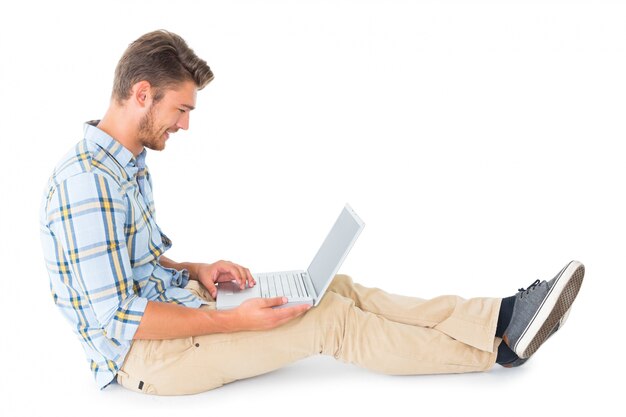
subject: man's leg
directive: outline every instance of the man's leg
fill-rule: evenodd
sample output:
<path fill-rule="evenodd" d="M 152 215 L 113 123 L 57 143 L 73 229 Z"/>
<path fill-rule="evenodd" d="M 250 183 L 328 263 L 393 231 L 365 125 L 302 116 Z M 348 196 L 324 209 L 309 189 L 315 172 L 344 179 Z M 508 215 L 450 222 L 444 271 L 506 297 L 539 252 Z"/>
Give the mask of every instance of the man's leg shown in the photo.
<path fill-rule="evenodd" d="M 413 297 L 391 294 L 377 288 L 368 288 L 356 283 L 347 275 L 336 275 L 328 290 L 352 299 L 357 307 L 364 311 L 378 315 L 394 322 L 435 329 L 457 340 L 469 345 L 488 352 L 492 352 L 499 342 L 493 344 L 501 298 L 477 298 L 465 299 L 452 295 L 441 296 L 428 300 Z"/>
<path fill-rule="evenodd" d="M 549 281 L 537 280 L 527 288 L 520 288 L 516 295 L 502 299 L 500 304 L 495 333 L 496 341 L 503 339 L 498 348 L 497 363 L 507 367 L 515 367 L 524 364 L 536 351 L 547 340 L 563 327 L 572 305 L 581 287 L 585 273 L 585 265 L 577 261 L 571 261 Z M 443 331 L 450 336 L 475 347 L 484 348 L 479 340 L 490 342 L 493 333 L 490 326 L 472 326 L 475 317 L 484 316 L 479 311 L 482 302 L 488 304 L 489 299 L 476 299 L 466 300 L 448 296 L 426 301 L 406 297 L 387 294 L 377 289 L 371 289 L 355 284 L 347 276 L 337 276 L 329 289 L 354 300 L 357 306 L 364 310 L 378 314 L 399 322 L 429 326 L 429 314 L 440 313 L 430 320 L 436 324 L 433 328 Z M 457 304 L 454 311 L 448 319 L 441 320 L 450 311 L 440 302 L 444 300 Z M 429 304 L 435 302 L 442 306 L 443 310 L 433 310 Z M 481 328 L 488 329 L 486 334 L 481 332 Z"/>
<path fill-rule="evenodd" d="M 465 300 L 452 296 L 428 301 L 390 295 L 378 290 L 369 290 L 357 286 L 357 302 L 346 284 L 352 280 L 344 276 L 338 276 L 339 282 L 325 296 L 319 306 L 281 327 L 268 331 L 215 334 L 170 341 L 135 341 L 118 378 L 119 382 L 127 388 L 144 392 L 166 395 L 195 393 L 216 388 L 230 382 L 269 372 L 312 355 L 323 354 L 379 372 L 389 374 L 426 374 L 482 371 L 490 368 L 495 362 L 495 349 L 500 340 L 494 337 L 500 299 L 481 299 Z M 413 314 L 421 314 L 423 318 L 413 318 Z M 401 306 L 394 306 L 392 301 L 398 301 Z M 388 306 L 389 312 L 381 311 Z M 214 308 L 213 302 L 208 308 Z"/>

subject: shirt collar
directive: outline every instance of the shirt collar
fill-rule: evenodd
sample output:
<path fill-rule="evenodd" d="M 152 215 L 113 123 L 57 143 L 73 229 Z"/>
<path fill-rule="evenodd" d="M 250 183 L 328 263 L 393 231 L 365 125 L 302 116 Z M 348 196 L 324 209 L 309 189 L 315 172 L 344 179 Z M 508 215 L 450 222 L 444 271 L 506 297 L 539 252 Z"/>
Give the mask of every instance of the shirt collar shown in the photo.
<path fill-rule="evenodd" d="M 84 128 L 84 138 L 96 144 L 108 152 L 113 158 L 117 160 L 120 165 L 126 169 L 132 167 L 140 169 L 145 167 L 146 148 L 135 158 L 133 154 L 126 148 L 105 132 L 96 126 L 99 122 L 99 120 L 95 120 L 86 122 Z M 132 170 L 136 172 L 136 169 Z"/>

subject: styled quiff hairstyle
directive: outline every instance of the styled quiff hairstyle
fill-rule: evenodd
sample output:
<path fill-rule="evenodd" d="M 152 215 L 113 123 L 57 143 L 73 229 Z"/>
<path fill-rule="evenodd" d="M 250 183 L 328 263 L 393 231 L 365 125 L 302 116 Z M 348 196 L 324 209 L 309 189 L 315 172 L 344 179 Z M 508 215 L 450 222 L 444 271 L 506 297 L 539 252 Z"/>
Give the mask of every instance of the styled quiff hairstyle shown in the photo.
<path fill-rule="evenodd" d="M 166 90 L 186 81 L 193 81 L 200 91 L 215 77 L 205 61 L 199 58 L 180 36 L 165 30 L 159 30 L 145 34 L 129 45 L 116 66 L 112 97 L 120 104 L 130 97 L 133 84 L 144 80 L 149 82 L 153 90 L 154 102 L 160 101 Z"/>

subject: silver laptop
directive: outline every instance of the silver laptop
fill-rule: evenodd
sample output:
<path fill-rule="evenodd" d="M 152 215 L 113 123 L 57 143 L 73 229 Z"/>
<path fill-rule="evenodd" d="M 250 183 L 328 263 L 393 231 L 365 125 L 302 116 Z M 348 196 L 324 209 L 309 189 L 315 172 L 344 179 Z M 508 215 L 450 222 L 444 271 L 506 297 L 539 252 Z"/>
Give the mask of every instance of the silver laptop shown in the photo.
<path fill-rule="evenodd" d="M 318 305 L 331 282 L 365 225 L 350 206 L 346 204 L 310 265 L 306 271 L 287 271 L 267 273 L 258 273 L 252 274 L 257 284 L 253 287 L 241 290 L 235 282 L 225 282 L 218 285 L 216 308 L 222 310 L 235 308 L 248 299 L 258 297 L 288 297 L 288 302 L 283 307 L 301 304 Z"/>

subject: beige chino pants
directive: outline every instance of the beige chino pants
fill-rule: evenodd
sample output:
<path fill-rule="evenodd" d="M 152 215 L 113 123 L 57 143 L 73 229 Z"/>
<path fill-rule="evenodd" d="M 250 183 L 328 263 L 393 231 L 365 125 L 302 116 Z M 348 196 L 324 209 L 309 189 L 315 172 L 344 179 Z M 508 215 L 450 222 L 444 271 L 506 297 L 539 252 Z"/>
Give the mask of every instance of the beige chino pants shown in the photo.
<path fill-rule="evenodd" d="M 121 385 L 131 390 L 150 394 L 167 395 L 193 394 L 213 389 L 234 381 L 266 373 L 312 355 L 323 354 L 379 372 L 392 375 L 458 373 L 488 370 L 494 365 L 500 338 L 495 337 L 495 333 L 501 298 L 475 298 L 466 300 L 456 296 L 443 296 L 428 300 L 390 294 L 378 289 L 367 288 L 355 283 L 347 275 L 337 275 L 320 304 L 303 315 L 280 327 L 267 331 L 250 331 L 222 334 L 215 334 L 171 340 L 138 340 L 134 342 L 117 379 Z M 200 308 L 215 309 L 215 303 L 205 288 L 195 281 L 190 281 L 186 288 L 211 303 Z"/>

